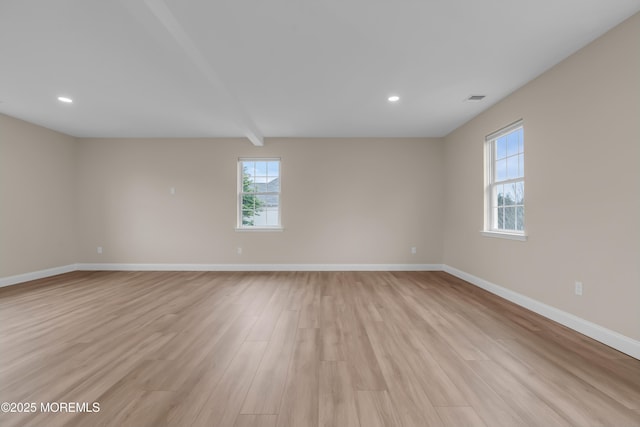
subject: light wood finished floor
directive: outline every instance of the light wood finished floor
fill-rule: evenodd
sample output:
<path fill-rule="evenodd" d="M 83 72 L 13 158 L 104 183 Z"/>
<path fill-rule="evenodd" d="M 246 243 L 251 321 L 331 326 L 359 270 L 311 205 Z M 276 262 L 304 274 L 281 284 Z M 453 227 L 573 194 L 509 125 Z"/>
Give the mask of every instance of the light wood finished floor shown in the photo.
<path fill-rule="evenodd" d="M 99 413 L 68 413 L 0 414 L 1 426 L 100 426 L 214 426 L 258 427 L 498 426 L 640 426 L 640 362 L 441 272 L 281 272 L 255 273 L 137 272 L 76 272 L 0 290 L 0 402 L 99 402 Z"/>

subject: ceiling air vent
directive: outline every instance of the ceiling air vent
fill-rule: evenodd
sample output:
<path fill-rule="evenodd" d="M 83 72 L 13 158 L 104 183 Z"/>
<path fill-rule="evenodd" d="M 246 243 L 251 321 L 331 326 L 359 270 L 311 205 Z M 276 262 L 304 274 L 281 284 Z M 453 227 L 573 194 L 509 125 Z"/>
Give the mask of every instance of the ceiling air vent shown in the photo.
<path fill-rule="evenodd" d="M 479 101 L 485 98 L 485 95 L 472 95 L 466 100 L 471 101 Z"/>

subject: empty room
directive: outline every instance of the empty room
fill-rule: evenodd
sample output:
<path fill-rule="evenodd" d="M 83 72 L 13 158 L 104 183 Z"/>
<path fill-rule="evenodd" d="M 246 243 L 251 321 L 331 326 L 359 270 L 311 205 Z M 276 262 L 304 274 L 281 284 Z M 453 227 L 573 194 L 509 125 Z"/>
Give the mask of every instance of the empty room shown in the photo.
<path fill-rule="evenodd" d="M 458 427 L 573 426 L 640 427 L 640 0 L 339 1 L 171 0 L 0 0 L 0 426 Z"/>

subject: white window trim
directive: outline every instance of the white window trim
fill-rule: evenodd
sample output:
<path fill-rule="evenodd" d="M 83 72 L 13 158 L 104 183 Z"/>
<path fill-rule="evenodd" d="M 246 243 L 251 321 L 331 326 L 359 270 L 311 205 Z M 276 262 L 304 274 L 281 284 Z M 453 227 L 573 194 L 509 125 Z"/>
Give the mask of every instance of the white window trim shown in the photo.
<path fill-rule="evenodd" d="M 505 232 L 489 231 L 481 230 L 480 232 L 483 236 L 487 237 L 496 238 L 501 238 L 510 240 L 523 241 L 527 241 L 528 236 L 524 234 L 518 234 Z"/>
<path fill-rule="evenodd" d="M 273 226 L 271 227 L 246 227 L 242 228 L 236 227 L 235 230 L 237 232 L 283 232 L 284 228 L 280 226 Z"/>
<path fill-rule="evenodd" d="M 485 190 L 484 201 L 485 199 L 484 225 L 484 229 L 480 231 L 482 236 L 493 238 L 499 238 L 520 241 L 525 241 L 529 238 L 526 232 L 526 219 L 524 230 L 520 231 L 509 231 L 497 230 L 492 228 L 492 194 L 494 179 L 494 171 L 495 163 L 493 145 L 494 140 L 519 128 L 523 127 L 523 120 L 521 119 L 490 134 L 485 137 L 484 150 L 485 180 L 484 184 Z M 513 181 L 524 181 L 525 177 L 508 180 L 500 183 L 507 183 Z"/>
<path fill-rule="evenodd" d="M 280 232 L 284 231 L 282 224 L 282 159 L 279 157 L 242 157 L 237 159 L 237 175 L 236 179 L 237 183 L 236 199 L 237 198 L 236 207 L 237 211 L 235 232 Z M 279 224 L 274 226 L 260 226 L 256 227 L 250 226 L 242 226 L 242 175 L 243 171 L 241 166 L 244 161 L 279 161 L 280 192 L 276 193 L 279 197 Z"/>

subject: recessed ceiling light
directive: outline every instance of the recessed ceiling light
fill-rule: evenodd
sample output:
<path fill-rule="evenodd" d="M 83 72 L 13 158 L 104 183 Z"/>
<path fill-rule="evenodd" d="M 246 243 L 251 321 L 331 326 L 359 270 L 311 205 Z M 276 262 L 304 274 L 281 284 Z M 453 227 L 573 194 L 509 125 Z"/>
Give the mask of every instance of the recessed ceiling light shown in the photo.
<path fill-rule="evenodd" d="M 399 101 L 400 97 L 396 95 L 391 95 L 393 96 L 389 96 L 388 99 L 389 102 L 395 102 Z"/>
<path fill-rule="evenodd" d="M 72 99 L 67 97 L 61 96 L 60 95 L 57 99 L 62 102 L 67 103 L 72 103 L 73 101 Z"/>

